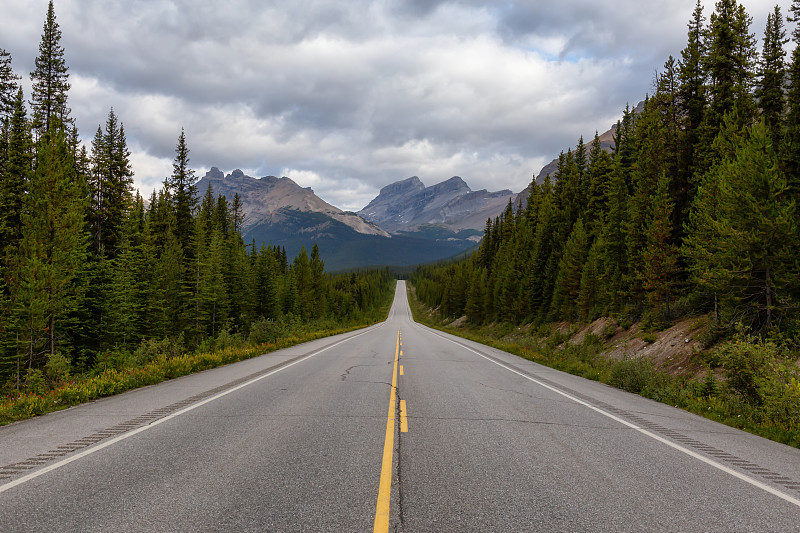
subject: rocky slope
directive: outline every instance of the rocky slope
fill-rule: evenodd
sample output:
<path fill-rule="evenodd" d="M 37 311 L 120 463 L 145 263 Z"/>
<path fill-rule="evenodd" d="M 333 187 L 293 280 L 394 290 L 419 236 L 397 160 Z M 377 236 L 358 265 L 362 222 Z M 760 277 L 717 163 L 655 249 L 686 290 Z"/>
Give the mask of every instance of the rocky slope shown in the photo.
<path fill-rule="evenodd" d="M 486 190 L 472 191 L 462 178 L 455 176 L 445 181 L 429 187 L 426 186 L 415 176 L 383 187 L 378 196 L 358 213 L 362 218 L 383 228 L 391 233 L 399 233 L 430 232 L 434 227 L 443 233 L 483 232 L 487 218 L 499 215 L 508 203 L 509 199 L 513 200 L 517 197 L 510 189 L 491 193 Z M 470 235 L 475 240 L 479 240 L 479 235 Z"/>
<path fill-rule="evenodd" d="M 280 178 L 269 176 L 257 179 L 246 175 L 238 169 L 226 176 L 215 166 L 196 184 L 198 195 L 204 195 L 209 185 L 214 195 L 222 194 L 231 201 L 235 193 L 239 194 L 245 216 L 243 226 L 245 233 L 252 227 L 265 224 L 281 224 L 290 218 L 296 218 L 295 212 L 317 214 L 322 215 L 312 227 L 303 228 L 305 233 L 314 234 L 316 230 L 324 231 L 328 219 L 341 223 L 358 233 L 366 235 L 374 235 L 390 238 L 389 234 L 377 226 L 352 213 L 345 212 L 329 204 L 314 194 L 312 188 L 303 188 L 287 177 Z"/>

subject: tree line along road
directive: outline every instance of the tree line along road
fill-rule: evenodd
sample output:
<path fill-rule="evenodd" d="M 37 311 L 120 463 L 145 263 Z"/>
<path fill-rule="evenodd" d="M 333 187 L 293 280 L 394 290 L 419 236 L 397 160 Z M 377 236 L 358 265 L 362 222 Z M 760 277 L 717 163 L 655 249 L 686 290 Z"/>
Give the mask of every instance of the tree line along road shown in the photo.
<path fill-rule="evenodd" d="M 410 532 L 609 531 L 792 531 L 800 529 L 800 451 L 716 423 L 649 400 L 541 366 L 494 349 L 428 329 L 412 321 L 402 280 L 387 322 L 363 330 L 321 340 L 0 428 L 0 531 L 405 531 Z"/>

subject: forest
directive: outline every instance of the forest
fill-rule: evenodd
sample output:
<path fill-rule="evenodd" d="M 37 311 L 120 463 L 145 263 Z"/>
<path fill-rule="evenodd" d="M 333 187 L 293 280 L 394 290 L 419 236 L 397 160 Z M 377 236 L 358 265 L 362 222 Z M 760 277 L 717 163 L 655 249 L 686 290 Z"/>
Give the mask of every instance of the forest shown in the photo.
<path fill-rule="evenodd" d="M 678 59 L 668 57 L 639 113 L 627 105 L 616 127 L 611 151 L 602 150 L 598 136 L 560 155 L 555 175 L 531 184 L 528 201 L 509 204 L 501 216 L 488 220 L 480 248 L 465 260 L 420 267 L 409 278 L 421 305 L 414 315 L 417 319 L 557 368 L 688 410 L 738 428 L 800 447 L 800 248 L 800 0 L 793 0 L 786 22 L 793 24 L 790 41 L 779 6 L 769 13 L 760 52 L 748 12 L 734 0 L 719 0 L 707 19 L 698 1 L 688 24 L 688 40 Z M 647 347 L 681 324 L 690 324 L 698 344 L 675 368 L 629 352 L 627 340 L 633 336 Z M 573 342 L 572 334 L 599 317 L 600 330 Z M 621 359 L 605 355 L 617 345 L 625 352 Z"/>
<path fill-rule="evenodd" d="M 264 343 L 304 331 L 341 328 L 374 321 L 391 298 L 394 279 L 386 270 L 333 275 L 326 273 L 316 245 L 288 259 L 283 248 L 243 242 L 241 235 L 242 214 L 238 197 L 215 196 L 212 190 L 196 192 L 185 131 L 178 135 L 172 174 L 164 179 L 163 186 L 146 201 L 133 188 L 133 172 L 123 124 L 112 108 L 88 147 L 80 139 L 69 105 L 69 74 L 52 0 L 48 7 L 35 68 L 30 77 L 32 92 L 27 101 L 7 50 L 0 49 L 0 385 L 6 393 L 52 386 L 72 375 L 93 373 L 150 361 L 158 351 L 186 352 L 206 350 L 234 342 Z"/>
<path fill-rule="evenodd" d="M 796 352 L 800 335 L 799 216 L 800 176 L 800 1 L 794 0 L 786 20 L 777 5 L 768 17 L 760 52 L 751 29 L 752 18 L 736 0 L 719 0 L 708 18 L 699 0 L 688 22 L 688 40 L 678 59 L 669 56 L 658 75 L 640 113 L 627 106 L 616 126 L 613 149 L 609 153 L 601 149 L 598 137 L 560 154 L 557 171 L 542 183 L 532 182 L 528 202 L 509 205 L 501 217 L 487 221 L 482 245 L 468 260 L 419 268 L 412 277 L 419 299 L 446 317 L 466 316 L 472 324 L 504 322 L 513 324 L 590 321 L 602 316 L 616 317 L 621 323 L 641 321 L 648 330 L 661 329 L 680 316 L 711 314 L 715 336 L 723 337 L 737 330 L 755 338 L 772 340 Z M 789 40 L 784 22 L 792 24 Z"/>

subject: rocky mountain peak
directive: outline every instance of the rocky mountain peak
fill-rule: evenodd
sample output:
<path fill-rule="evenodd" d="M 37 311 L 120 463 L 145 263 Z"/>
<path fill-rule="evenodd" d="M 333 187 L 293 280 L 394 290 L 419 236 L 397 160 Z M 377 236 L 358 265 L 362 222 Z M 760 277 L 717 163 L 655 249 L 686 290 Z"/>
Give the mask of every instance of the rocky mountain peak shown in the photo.
<path fill-rule="evenodd" d="M 220 171 L 217 167 L 211 167 L 211 169 L 207 172 L 205 177 L 209 178 L 210 179 L 216 179 L 214 180 L 224 179 L 224 173 Z"/>
<path fill-rule="evenodd" d="M 212 167 L 201 180 L 196 183 L 198 194 L 203 195 L 210 185 L 214 194 L 223 194 L 230 200 L 236 193 L 240 196 L 243 212 L 245 216 L 243 226 L 246 234 L 251 227 L 267 223 L 277 223 L 287 217 L 287 213 L 305 213 L 317 216 L 320 220 L 335 221 L 343 224 L 360 234 L 389 237 L 388 233 L 351 213 L 346 213 L 317 197 L 311 188 L 303 188 L 288 177 L 279 178 L 268 176 L 258 179 L 248 176 L 240 169 L 236 169 L 226 176 L 216 167 Z"/>
<path fill-rule="evenodd" d="M 386 186 L 381 189 L 379 195 L 395 195 L 408 193 L 425 189 L 425 186 L 417 176 L 414 176 L 391 184 Z"/>
<path fill-rule="evenodd" d="M 472 192 L 470 188 L 462 178 L 458 176 L 453 176 L 447 180 L 431 187 L 434 190 L 438 192 L 454 192 L 464 194 Z"/>
<path fill-rule="evenodd" d="M 439 226 L 448 231 L 456 232 L 467 229 L 482 231 L 486 218 L 499 214 L 505 206 L 509 197 L 514 195 L 509 191 L 502 191 L 495 193 L 484 191 L 473 192 L 464 180 L 458 175 L 432 186 L 426 188 L 417 176 L 393 183 L 381 189 L 380 194 L 358 213 L 363 218 L 391 232 L 410 232 L 417 231 L 422 227 L 433 225 Z"/>

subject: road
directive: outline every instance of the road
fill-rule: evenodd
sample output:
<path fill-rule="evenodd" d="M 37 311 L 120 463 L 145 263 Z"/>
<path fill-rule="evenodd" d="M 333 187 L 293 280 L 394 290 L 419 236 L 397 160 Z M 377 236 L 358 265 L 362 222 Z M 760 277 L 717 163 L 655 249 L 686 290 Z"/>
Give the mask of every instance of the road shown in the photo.
<path fill-rule="evenodd" d="M 400 281 L 388 321 L 370 328 L 314 342 L 0 428 L 0 531 L 309 531 L 499 532 L 652 531 L 800 531 L 800 451 L 747 434 L 667 406 L 529 362 L 508 354 L 415 324 L 409 314 L 404 283 Z"/>

